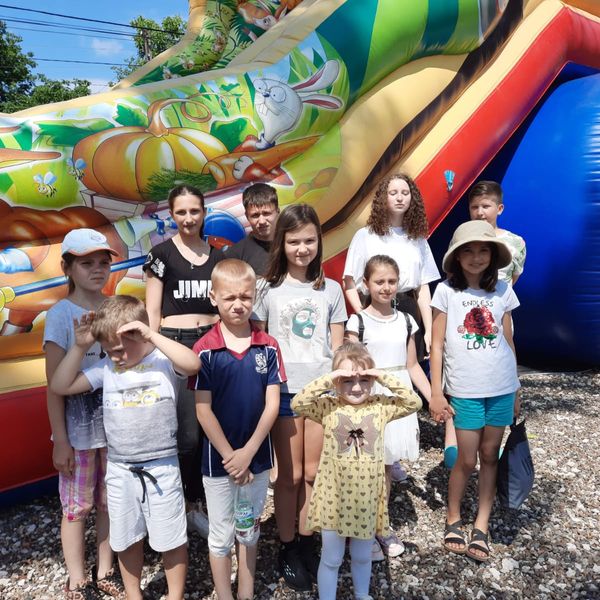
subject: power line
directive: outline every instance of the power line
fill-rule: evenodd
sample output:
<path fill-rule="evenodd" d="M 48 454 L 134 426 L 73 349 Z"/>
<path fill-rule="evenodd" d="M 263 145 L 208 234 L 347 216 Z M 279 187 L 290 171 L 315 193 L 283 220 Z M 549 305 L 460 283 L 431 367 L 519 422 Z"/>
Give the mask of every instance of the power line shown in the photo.
<path fill-rule="evenodd" d="M 51 62 L 69 63 L 88 64 L 100 65 L 115 66 L 130 66 L 124 63 L 115 63 L 92 61 L 88 61 L 65 59 L 54 59 L 44 58 L 32 57 L 32 60 L 38 61 Z"/>
<path fill-rule="evenodd" d="M 4 4 L 0 4 L 0 8 L 5 8 L 29 12 L 63 18 L 71 19 L 81 21 L 93 22 L 103 24 L 113 25 L 121 27 L 127 27 L 131 28 L 170 34 L 177 35 L 177 31 L 166 30 L 162 29 L 143 26 L 138 27 L 132 25 L 109 21 L 79 17 L 46 11 L 44 11 Z"/>
<path fill-rule="evenodd" d="M 121 36 L 127 38 L 133 38 L 136 34 L 112 30 L 95 28 L 73 25 L 62 24 L 36 20 L 0 17 L 0 21 L 15 23 L 32 25 L 50 27 L 60 29 L 68 29 L 76 31 L 85 31 L 99 33 L 106 33 Z"/>
<path fill-rule="evenodd" d="M 128 42 L 132 41 L 132 40 L 115 37 L 96 35 L 90 35 L 82 33 L 78 33 L 37 29 L 22 27 L 10 26 L 10 30 L 26 31 L 33 32 L 46 33 L 71 36 L 82 37 L 89 37 L 97 39 L 117 40 L 118 41 Z"/>

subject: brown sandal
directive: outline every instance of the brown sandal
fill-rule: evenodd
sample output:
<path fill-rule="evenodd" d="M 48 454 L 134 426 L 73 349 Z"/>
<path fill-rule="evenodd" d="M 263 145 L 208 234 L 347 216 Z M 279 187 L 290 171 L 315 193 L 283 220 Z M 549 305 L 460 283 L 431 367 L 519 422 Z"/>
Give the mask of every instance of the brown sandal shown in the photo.
<path fill-rule="evenodd" d="M 467 548 L 466 535 L 462 528 L 462 520 L 459 519 L 452 524 L 446 523 L 444 535 L 443 546 L 447 551 L 458 554 L 464 554 Z M 462 546 L 460 549 L 450 547 L 449 544 L 458 544 Z"/>
<path fill-rule="evenodd" d="M 471 534 L 470 542 L 466 550 L 466 555 L 473 560 L 480 562 L 487 562 L 490 558 L 489 535 L 474 527 Z M 474 552 L 475 551 L 483 552 L 483 556 Z"/>

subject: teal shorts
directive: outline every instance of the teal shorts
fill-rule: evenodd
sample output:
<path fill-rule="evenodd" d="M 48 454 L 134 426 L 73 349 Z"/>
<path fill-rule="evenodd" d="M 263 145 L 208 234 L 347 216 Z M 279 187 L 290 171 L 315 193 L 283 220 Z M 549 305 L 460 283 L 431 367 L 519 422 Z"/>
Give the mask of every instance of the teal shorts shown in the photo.
<path fill-rule="evenodd" d="M 514 416 L 514 407 L 516 392 L 498 396 L 479 398 L 462 398 L 450 397 L 450 403 L 455 411 L 454 424 L 457 429 L 475 430 L 480 429 L 488 425 L 498 427 L 508 426 L 512 424 Z"/>

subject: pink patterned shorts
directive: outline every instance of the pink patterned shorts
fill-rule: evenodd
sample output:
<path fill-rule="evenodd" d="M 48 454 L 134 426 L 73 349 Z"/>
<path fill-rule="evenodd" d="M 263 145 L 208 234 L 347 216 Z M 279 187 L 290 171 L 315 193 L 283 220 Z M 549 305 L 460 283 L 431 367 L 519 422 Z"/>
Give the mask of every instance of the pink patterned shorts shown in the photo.
<path fill-rule="evenodd" d="M 74 450 L 74 460 L 75 464 L 72 477 L 59 473 L 59 493 L 64 516 L 70 521 L 84 520 L 95 505 L 98 511 L 107 512 L 106 488 L 105 480 L 107 461 L 107 447 L 95 449 L 83 450 Z"/>

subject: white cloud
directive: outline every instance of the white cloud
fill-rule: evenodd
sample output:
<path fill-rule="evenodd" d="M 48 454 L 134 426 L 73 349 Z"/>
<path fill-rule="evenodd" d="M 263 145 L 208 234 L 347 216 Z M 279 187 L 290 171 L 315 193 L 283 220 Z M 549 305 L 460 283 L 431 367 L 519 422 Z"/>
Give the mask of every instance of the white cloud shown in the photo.
<path fill-rule="evenodd" d="M 124 47 L 119 41 L 102 39 L 96 38 L 92 38 L 92 48 L 97 55 L 105 57 L 117 55 L 121 53 L 124 49 Z"/>

